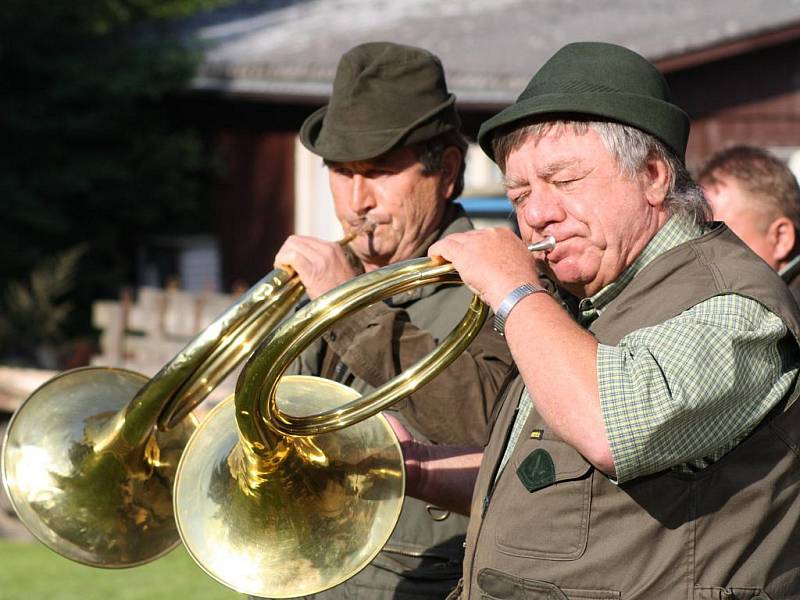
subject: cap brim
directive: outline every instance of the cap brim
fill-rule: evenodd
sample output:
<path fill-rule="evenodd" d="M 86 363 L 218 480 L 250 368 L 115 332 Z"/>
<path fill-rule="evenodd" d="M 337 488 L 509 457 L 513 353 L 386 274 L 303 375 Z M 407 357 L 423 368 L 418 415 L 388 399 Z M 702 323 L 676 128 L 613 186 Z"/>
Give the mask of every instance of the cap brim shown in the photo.
<path fill-rule="evenodd" d="M 454 106 L 456 98 L 451 93 L 445 101 L 403 128 L 368 131 L 336 131 L 335 135 L 320 138 L 328 106 L 320 108 L 309 116 L 302 125 L 299 134 L 301 142 L 308 150 L 330 161 L 339 162 L 347 162 L 372 159 L 396 147 L 409 145 L 425 141 L 445 132 L 458 128 L 460 124 L 457 113 L 453 110 L 453 115 L 444 120 L 434 118 Z"/>
<path fill-rule="evenodd" d="M 327 105 L 318 109 L 308 116 L 302 124 L 299 132 L 299 136 L 302 144 L 310 151 L 317 154 L 314 146 L 314 142 L 319 135 L 325 115 L 327 111 Z"/>
<path fill-rule="evenodd" d="M 495 160 L 492 143 L 496 130 L 520 120 L 548 115 L 575 114 L 615 121 L 634 127 L 652 135 L 666 144 L 682 160 L 688 138 L 690 121 L 688 115 L 675 105 L 652 97 L 622 93 L 562 94 L 545 94 L 519 101 L 499 113 L 482 124 L 478 136 L 478 144 L 491 159 Z"/>

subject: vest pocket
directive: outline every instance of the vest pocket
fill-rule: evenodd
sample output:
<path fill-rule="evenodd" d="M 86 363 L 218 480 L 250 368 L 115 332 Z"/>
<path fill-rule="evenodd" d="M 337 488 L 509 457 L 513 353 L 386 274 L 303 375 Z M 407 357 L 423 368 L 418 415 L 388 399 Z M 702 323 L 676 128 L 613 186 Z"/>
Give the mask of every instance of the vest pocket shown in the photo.
<path fill-rule="evenodd" d="M 491 502 L 492 524 L 498 551 L 510 555 L 551 560 L 570 560 L 579 558 L 586 549 L 592 485 L 594 469 L 578 452 L 563 442 L 550 439 L 528 439 L 519 442 L 499 481 Z"/>
<path fill-rule="evenodd" d="M 621 600 L 621 593 L 617 591 L 607 590 L 573 589 L 561 588 L 550 582 L 515 577 L 493 569 L 481 569 L 478 575 L 477 581 L 481 600 Z"/>
<path fill-rule="evenodd" d="M 758 588 L 732 588 L 710 587 L 694 587 L 693 600 L 771 600 L 770 596 Z"/>

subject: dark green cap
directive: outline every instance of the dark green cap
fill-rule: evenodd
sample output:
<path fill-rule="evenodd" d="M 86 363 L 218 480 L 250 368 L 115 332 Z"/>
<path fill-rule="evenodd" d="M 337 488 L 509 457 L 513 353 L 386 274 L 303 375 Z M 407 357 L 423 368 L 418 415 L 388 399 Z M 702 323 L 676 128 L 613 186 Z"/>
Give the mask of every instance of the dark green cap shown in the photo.
<path fill-rule="evenodd" d="M 515 103 L 482 124 L 478 137 L 479 144 L 487 155 L 493 159 L 492 140 L 498 128 L 529 117 L 571 113 L 614 121 L 629 125 L 652 135 L 668 146 L 683 161 L 689 132 L 689 116 L 680 108 L 671 102 L 669 88 L 663 76 L 654 65 L 635 52 L 617 45 L 598 42 L 580 42 L 566 45 L 554 54 L 537 72 Z"/>
<path fill-rule="evenodd" d="M 442 64 L 436 56 L 420 48 L 385 42 L 371 42 L 354 47 L 342 56 L 338 65 L 333 85 L 333 91 L 328 105 L 316 111 L 305 120 L 300 131 L 300 139 L 306 148 L 328 160 L 342 162 L 372 159 L 392 149 L 422 142 L 460 126 L 460 121 L 454 106 L 456 96 L 448 93 Z"/>

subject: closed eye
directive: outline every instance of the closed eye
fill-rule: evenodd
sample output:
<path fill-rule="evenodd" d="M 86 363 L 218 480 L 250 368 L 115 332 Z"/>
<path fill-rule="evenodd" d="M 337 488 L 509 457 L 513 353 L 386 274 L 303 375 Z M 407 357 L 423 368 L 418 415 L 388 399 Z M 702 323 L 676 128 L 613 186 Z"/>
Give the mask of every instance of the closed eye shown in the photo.
<path fill-rule="evenodd" d="M 343 177 L 351 178 L 354 175 L 353 170 L 347 168 L 339 167 L 332 167 L 331 170 L 336 174 Z"/>
<path fill-rule="evenodd" d="M 395 173 L 387 169 L 371 169 L 364 173 L 364 177 L 369 178 L 376 178 L 389 176 Z"/>
<path fill-rule="evenodd" d="M 576 182 L 580 180 L 580 178 L 573 178 L 571 179 L 567 179 L 553 180 L 550 182 L 554 185 L 559 186 L 565 186 Z"/>
<path fill-rule="evenodd" d="M 516 209 L 520 207 L 530 196 L 530 192 L 526 191 L 521 193 L 509 195 L 509 200 L 511 203 L 513 208 Z"/>

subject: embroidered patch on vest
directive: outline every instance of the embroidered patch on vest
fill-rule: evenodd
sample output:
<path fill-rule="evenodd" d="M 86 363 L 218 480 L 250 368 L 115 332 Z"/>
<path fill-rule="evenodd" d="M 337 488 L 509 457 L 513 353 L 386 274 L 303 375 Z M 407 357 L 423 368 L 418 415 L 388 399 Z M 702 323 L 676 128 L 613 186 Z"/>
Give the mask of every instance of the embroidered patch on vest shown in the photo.
<path fill-rule="evenodd" d="M 535 439 L 537 440 L 542 439 L 544 433 L 543 429 L 535 429 L 531 432 L 530 437 L 530 439 Z"/>
<path fill-rule="evenodd" d="M 555 480 L 555 470 L 553 460 L 551 456 L 546 450 L 539 448 L 530 453 L 522 462 L 519 466 L 516 472 L 521 482 L 529 492 L 532 492 L 552 484 Z"/>

